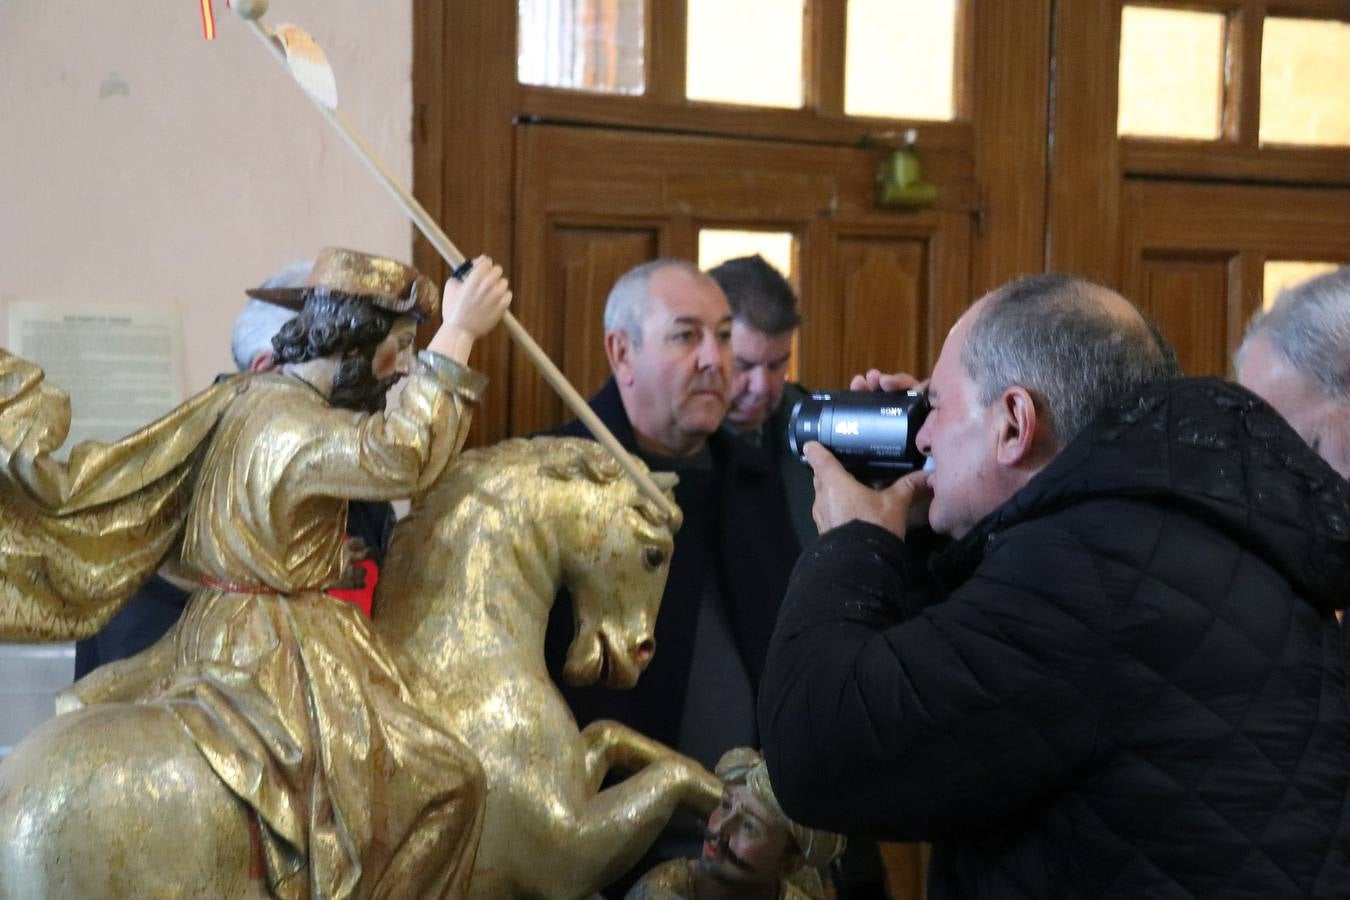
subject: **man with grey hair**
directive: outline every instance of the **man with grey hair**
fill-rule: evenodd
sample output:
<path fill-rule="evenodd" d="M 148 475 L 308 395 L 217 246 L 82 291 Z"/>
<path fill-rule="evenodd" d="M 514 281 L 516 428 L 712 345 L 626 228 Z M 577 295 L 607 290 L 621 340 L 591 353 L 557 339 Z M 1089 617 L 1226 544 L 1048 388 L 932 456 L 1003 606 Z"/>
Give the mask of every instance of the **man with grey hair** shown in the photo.
<path fill-rule="evenodd" d="M 817 479 L 816 517 L 823 534 L 793 574 L 758 695 L 761 730 L 769 772 L 785 812 L 809 826 L 888 839 L 932 841 L 929 897 L 1343 896 L 1350 879 L 1350 675 L 1334 615 L 1350 598 L 1350 487 L 1272 411 L 1240 388 L 1215 379 L 1179 379 L 1174 356 L 1142 314 L 1115 292 L 1079 279 L 1050 275 L 1015 281 L 979 300 L 947 336 L 927 389 L 933 407 L 917 437 L 932 466 L 876 492 L 854 481 L 818 443 L 806 448 Z M 854 386 L 905 386 L 909 380 L 872 373 Z"/>
<path fill-rule="evenodd" d="M 272 340 L 281 327 L 297 315 L 296 311 L 280 305 L 250 298 L 236 320 L 232 330 L 231 351 L 238 372 L 263 371 L 272 368 Z M 264 289 L 291 288 L 304 285 L 313 267 L 313 260 L 299 260 L 289 263 L 264 281 L 259 287 Z"/>
<path fill-rule="evenodd" d="M 1281 293 L 1268 311 L 1256 314 L 1235 359 L 1237 381 L 1270 403 L 1339 474 L 1350 479 L 1350 265 L 1311 279 Z"/>
<path fill-rule="evenodd" d="M 601 688 L 561 688 L 580 725 L 599 719 L 616 719 L 694 758 L 710 769 L 729 747 L 756 745 L 754 698 L 776 614 L 799 550 L 772 461 L 763 452 L 720 429 L 729 402 L 731 314 L 725 296 L 714 281 L 688 261 L 661 259 L 640 265 L 617 280 L 606 304 L 604 344 L 612 376 L 589 403 L 625 448 L 641 457 L 652 470 L 678 473 L 675 499 L 683 513 L 655 631 L 658 651 L 634 690 L 618 692 Z M 555 681 L 559 680 L 572 630 L 571 602 L 560 598 L 551 611 L 545 653 Z M 687 842 L 668 842 L 638 866 L 638 873 L 663 858 L 691 855 L 699 845 L 699 822 L 691 819 Z M 555 433 L 590 437 L 584 426 L 575 421 Z"/>

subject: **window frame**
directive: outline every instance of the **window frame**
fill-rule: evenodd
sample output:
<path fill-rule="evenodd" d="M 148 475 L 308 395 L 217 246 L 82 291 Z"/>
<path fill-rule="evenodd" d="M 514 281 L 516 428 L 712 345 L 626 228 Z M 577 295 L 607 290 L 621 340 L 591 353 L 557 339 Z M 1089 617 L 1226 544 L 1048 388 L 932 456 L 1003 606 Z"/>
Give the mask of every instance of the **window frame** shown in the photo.
<path fill-rule="evenodd" d="M 1350 23 L 1350 3 L 1345 0 L 1116 0 L 1113 70 L 1118 80 L 1120 63 L 1120 20 L 1125 6 L 1148 7 L 1221 13 L 1226 16 L 1224 74 L 1220 136 L 1214 140 L 1177 139 L 1117 135 L 1121 171 L 1125 175 L 1350 185 L 1350 146 L 1261 144 L 1259 139 L 1262 45 L 1265 18 L 1292 18 L 1334 20 Z"/>
<path fill-rule="evenodd" d="M 956 42 L 953 81 L 954 119 L 947 121 L 846 115 L 844 107 L 847 0 L 805 0 L 803 12 L 803 107 L 791 109 L 726 104 L 686 99 L 687 0 L 646 0 L 646 88 L 642 94 L 624 95 L 516 83 L 520 116 L 528 121 L 598 124 L 709 135 L 775 138 L 805 142 L 855 145 L 915 129 L 926 148 L 969 152 L 972 142 L 970 119 L 972 107 L 972 0 L 957 0 Z"/>

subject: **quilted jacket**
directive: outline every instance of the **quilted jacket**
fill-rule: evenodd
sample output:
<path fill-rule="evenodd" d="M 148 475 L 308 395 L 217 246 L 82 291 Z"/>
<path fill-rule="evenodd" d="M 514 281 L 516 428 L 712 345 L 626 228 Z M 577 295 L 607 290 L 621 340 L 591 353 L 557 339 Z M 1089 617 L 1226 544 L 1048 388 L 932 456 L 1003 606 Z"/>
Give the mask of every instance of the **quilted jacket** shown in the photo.
<path fill-rule="evenodd" d="M 1333 612 L 1350 601 L 1350 489 L 1254 394 L 1216 380 L 1181 380 L 1151 387 L 1133 401 L 1102 415 L 1020 491 L 958 542 L 933 553 L 861 521 L 830 531 L 805 553 L 796 570 L 774 636 L 759 698 L 760 727 L 772 781 L 787 814 L 808 824 L 850 833 L 935 843 L 928 880 L 931 898 L 1099 897 L 1350 897 L 1350 703 L 1346 653 Z"/>

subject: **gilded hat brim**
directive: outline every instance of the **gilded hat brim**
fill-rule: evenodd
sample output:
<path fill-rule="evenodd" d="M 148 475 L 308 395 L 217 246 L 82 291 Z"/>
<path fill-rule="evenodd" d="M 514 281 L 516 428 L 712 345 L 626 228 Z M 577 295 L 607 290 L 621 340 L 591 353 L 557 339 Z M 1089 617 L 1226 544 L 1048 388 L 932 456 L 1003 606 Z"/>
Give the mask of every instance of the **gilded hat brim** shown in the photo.
<path fill-rule="evenodd" d="M 410 315 L 421 321 L 433 320 L 439 311 L 440 296 L 435 284 L 424 276 L 418 275 L 409 286 L 406 296 L 347 291 L 322 285 L 310 285 L 298 287 L 269 288 L 261 287 L 245 290 L 247 296 L 296 311 L 302 310 L 309 295 L 337 291 L 362 299 L 377 307 L 399 315 Z"/>

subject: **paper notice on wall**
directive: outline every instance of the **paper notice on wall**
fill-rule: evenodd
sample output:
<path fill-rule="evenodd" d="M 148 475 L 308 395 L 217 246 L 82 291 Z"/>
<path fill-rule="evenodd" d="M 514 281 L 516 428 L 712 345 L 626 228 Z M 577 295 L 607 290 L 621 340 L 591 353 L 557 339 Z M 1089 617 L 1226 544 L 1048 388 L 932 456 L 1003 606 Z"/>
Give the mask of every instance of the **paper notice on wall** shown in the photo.
<path fill-rule="evenodd" d="M 11 301 L 8 311 L 9 346 L 14 353 L 43 367 L 48 383 L 64 390 L 71 396 L 72 430 L 64 446 L 66 450 L 83 440 L 115 441 L 158 418 L 184 400 L 181 317 L 178 310 L 133 305 L 52 303 L 32 301 Z"/>

